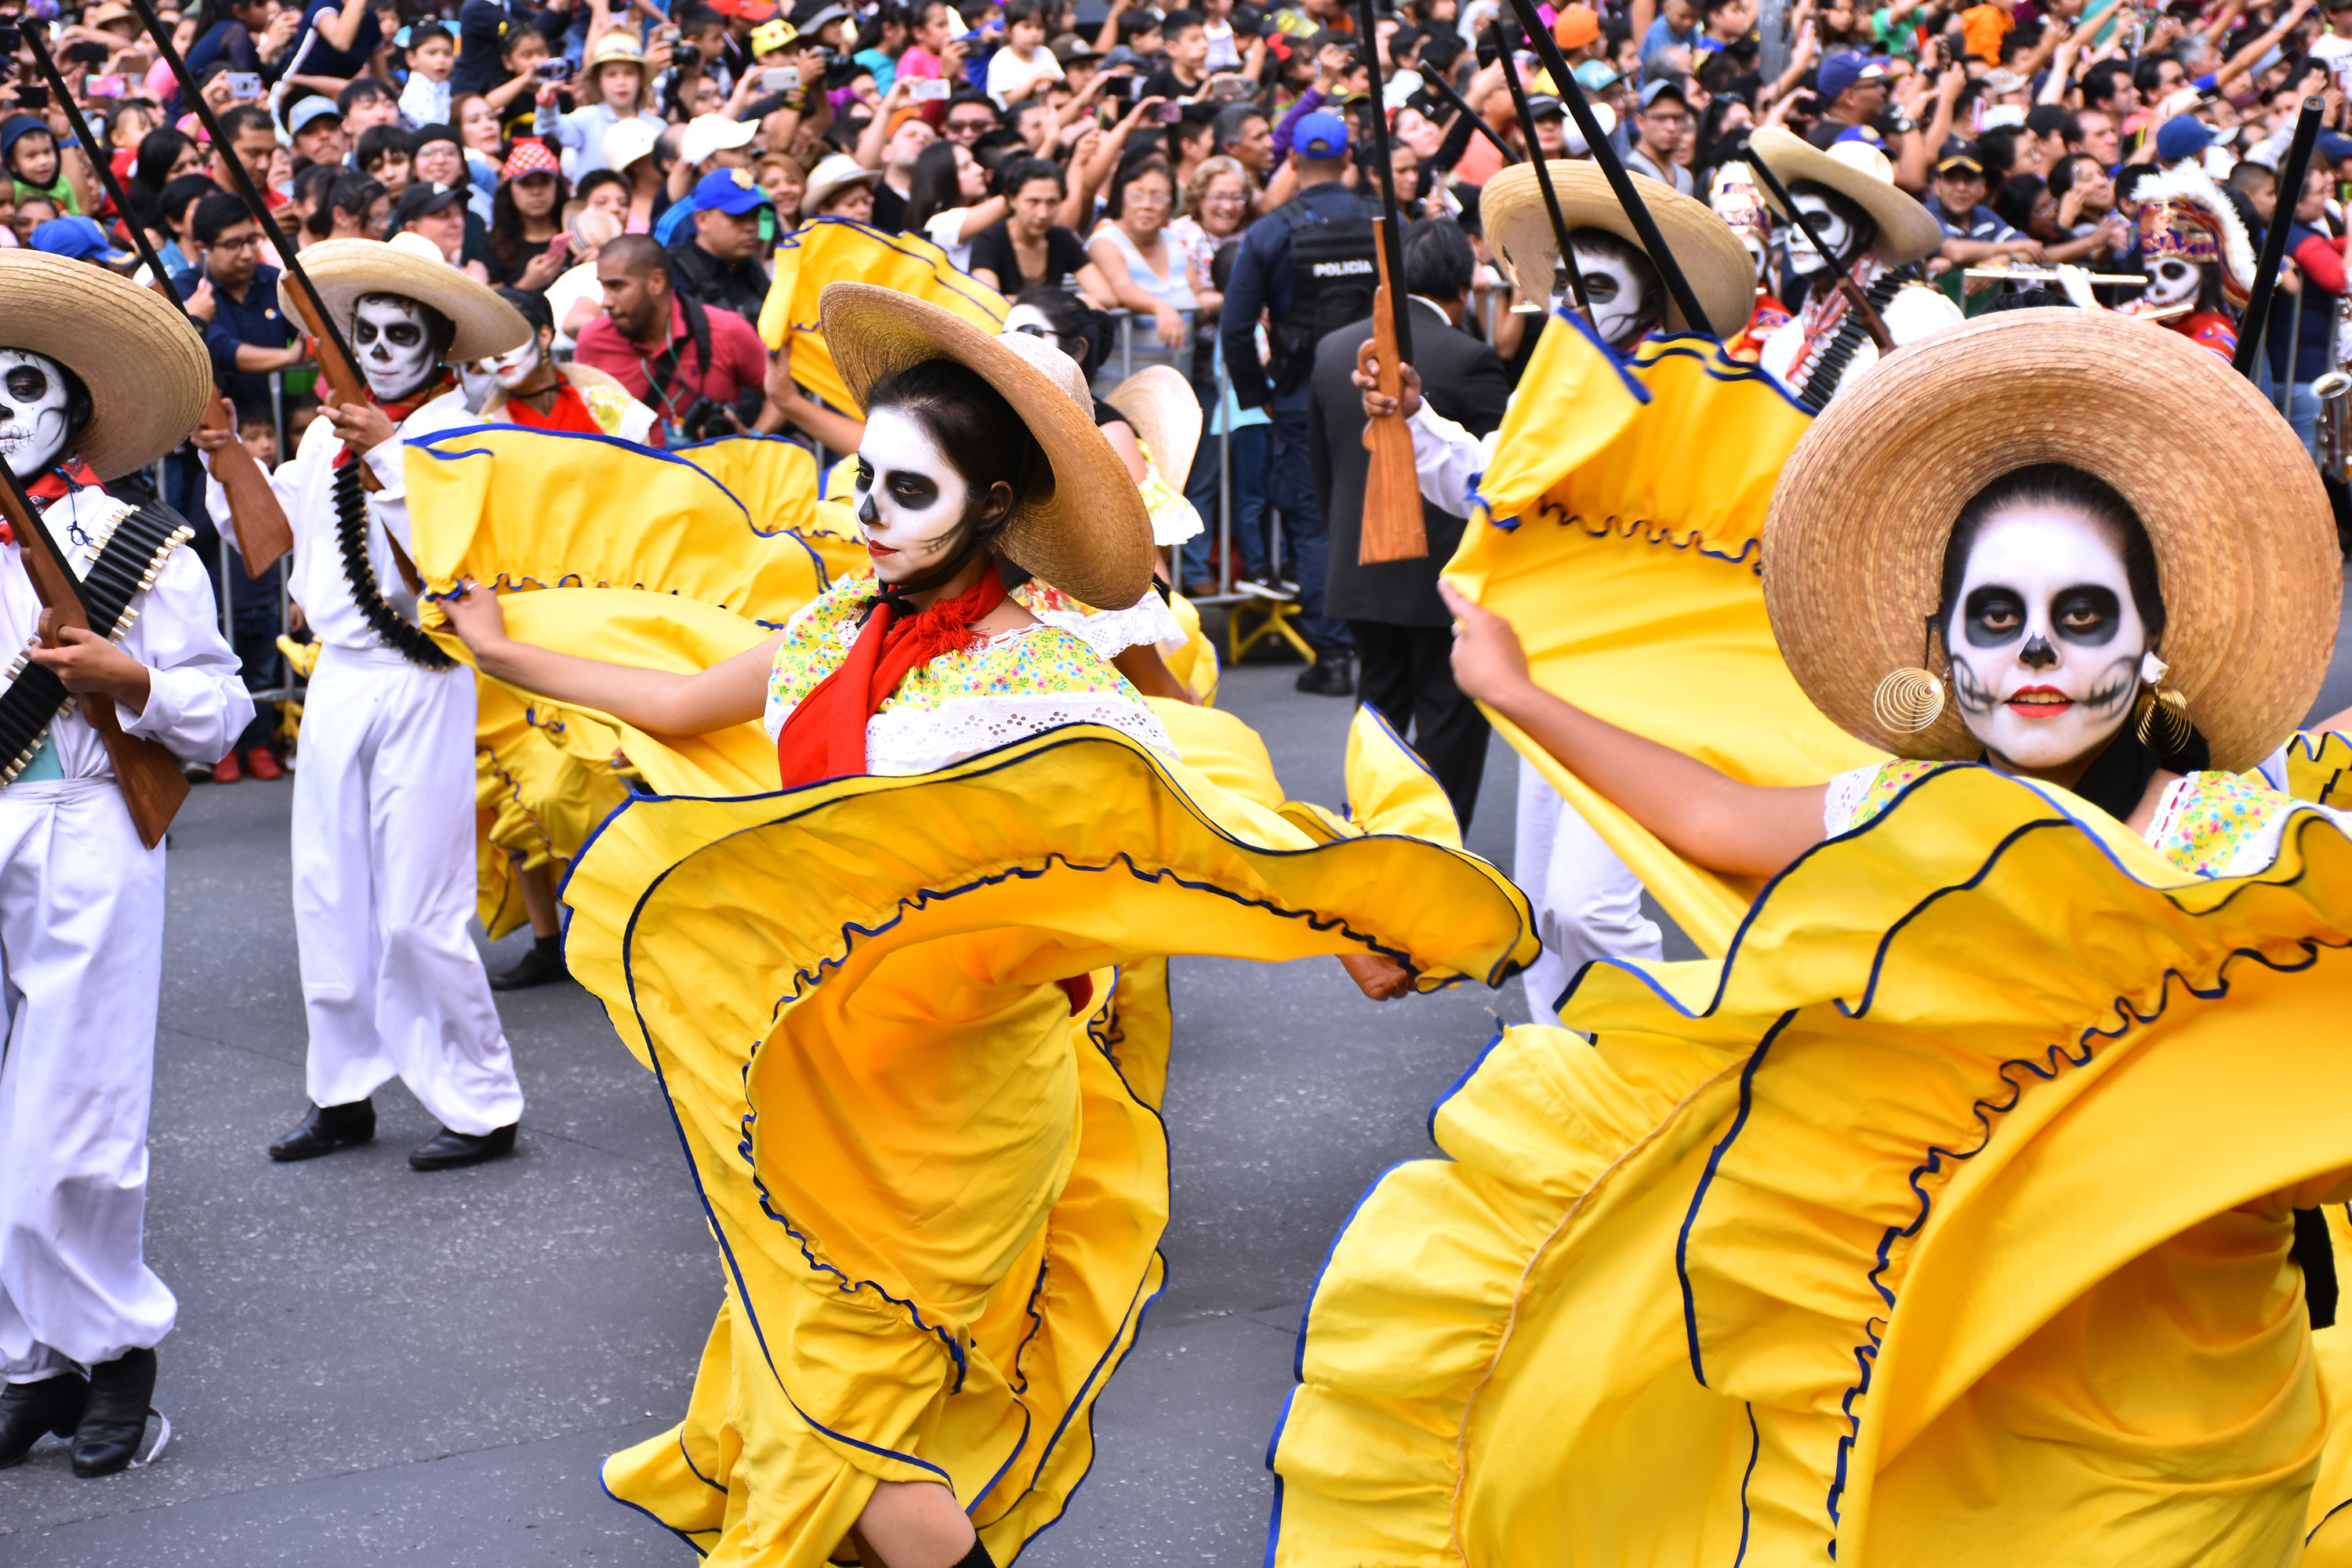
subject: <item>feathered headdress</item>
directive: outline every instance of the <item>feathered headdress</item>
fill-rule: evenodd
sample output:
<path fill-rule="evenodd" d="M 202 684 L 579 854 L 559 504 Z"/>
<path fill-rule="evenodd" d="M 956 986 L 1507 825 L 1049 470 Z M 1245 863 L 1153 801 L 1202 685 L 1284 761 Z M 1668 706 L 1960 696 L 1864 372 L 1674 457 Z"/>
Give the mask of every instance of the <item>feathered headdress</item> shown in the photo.
<path fill-rule="evenodd" d="M 2192 164 L 2184 164 L 2140 182 L 2133 194 L 2142 204 L 2139 218 L 2144 257 L 2151 260 L 2173 256 L 2194 263 L 2220 265 L 2223 296 L 2232 306 L 2242 308 L 2249 298 L 2255 272 L 2255 256 L 2243 224 L 2230 201 L 2202 171 Z"/>

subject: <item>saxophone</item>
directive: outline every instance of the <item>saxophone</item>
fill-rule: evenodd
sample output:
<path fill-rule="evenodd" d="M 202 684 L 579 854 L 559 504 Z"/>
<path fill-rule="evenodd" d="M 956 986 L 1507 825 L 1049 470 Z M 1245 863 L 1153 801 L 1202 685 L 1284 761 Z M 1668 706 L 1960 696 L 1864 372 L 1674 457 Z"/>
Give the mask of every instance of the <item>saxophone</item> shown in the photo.
<path fill-rule="evenodd" d="M 2326 368 L 2310 385 L 2318 402 L 2315 438 L 2318 464 L 2323 474 L 2341 483 L 2347 480 L 2348 462 L 2352 462 L 2352 374 L 2346 370 L 2347 337 L 2352 337 L 2352 290 L 2338 298 L 2331 321 Z"/>

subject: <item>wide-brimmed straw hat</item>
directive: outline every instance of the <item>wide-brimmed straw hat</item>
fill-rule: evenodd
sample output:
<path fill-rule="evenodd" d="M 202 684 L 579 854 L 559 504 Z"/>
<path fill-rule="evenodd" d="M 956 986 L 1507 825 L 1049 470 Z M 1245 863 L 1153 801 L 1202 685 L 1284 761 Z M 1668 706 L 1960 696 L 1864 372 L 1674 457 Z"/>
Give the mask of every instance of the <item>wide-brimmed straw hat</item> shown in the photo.
<path fill-rule="evenodd" d="M 1637 174 L 1631 178 L 1709 320 L 1707 326 L 1718 336 L 1732 336 L 1748 322 L 1754 298 L 1754 269 L 1741 243 L 1706 205 Z M 1559 250 L 1531 163 L 1500 170 L 1484 187 L 1479 214 L 1488 244 L 1510 269 L 1521 293 L 1538 302 L 1550 297 Z M 1607 230 L 1641 248 L 1640 237 L 1598 165 L 1586 161 L 1551 160 L 1547 164 L 1566 226 Z M 1668 296 L 1666 324 L 1673 331 L 1696 330 L 1696 324 L 1686 321 Z"/>
<path fill-rule="evenodd" d="M 1917 199 L 1894 184 L 1892 165 L 1883 152 L 1861 140 L 1841 142 L 1826 152 L 1777 125 L 1755 132 L 1749 145 L 1785 185 L 1809 180 L 1834 190 L 1864 207 L 1874 220 L 1879 233 L 1869 249 L 1882 262 L 1891 266 L 1917 260 L 1938 250 L 1944 237 L 1942 227 Z"/>
<path fill-rule="evenodd" d="M 1167 365 L 1152 365 L 1133 374 L 1115 387 L 1104 399 L 1124 415 L 1151 455 L 1162 479 L 1178 491 L 1183 489 L 1203 428 L 1203 413 L 1198 398 L 1182 374 Z"/>
<path fill-rule="evenodd" d="M 1004 396 L 1040 444 L 1050 472 L 1017 505 L 1002 538 L 1002 552 L 1040 579 L 1091 606 L 1120 608 L 1135 604 L 1149 589 L 1153 568 L 1153 532 L 1139 490 L 1124 464 L 1093 423 L 1091 393 L 1076 363 L 1043 340 L 1018 335 L 1002 339 L 936 305 L 887 289 L 853 282 L 827 283 L 820 297 L 820 314 L 827 347 L 848 388 L 863 407 L 871 387 L 891 374 L 935 359 L 951 359 L 972 369 Z"/>
<path fill-rule="evenodd" d="M 203 343 L 179 312 L 151 291 L 101 268 L 27 248 L 0 249 L 0 345 L 53 358 L 82 380 L 91 397 L 92 415 L 73 449 L 104 480 L 147 467 L 184 440 L 205 416 L 213 387 L 211 363 Z"/>
<path fill-rule="evenodd" d="M 2326 671 L 2339 618 L 2341 565 L 2327 497 L 2299 440 L 2272 405 L 2218 357 L 2179 333 L 2104 311 L 2038 309 L 1995 314 L 1890 354 L 1814 421 L 1788 460 L 1772 497 L 1762 543 L 1765 599 L 1779 644 L 1800 685 L 1830 719 L 1858 738 L 1907 758 L 1974 759 L 1984 751 L 1951 705 L 1923 732 L 1893 733 L 1874 715 L 1873 692 L 1889 672 L 1923 664 L 1952 526 L 1967 502 L 1992 479 L 2029 465 L 2066 463 L 2107 482 L 2136 508 L 2153 547 L 2167 618 L 2158 650 L 2219 769 L 2242 772 L 2273 752 L 2305 718 Z M 1928 668 L 1946 678 L 1948 659 L 1937 637 Z"/>
<path fill-rule="evenodd" d="M 357 301 L 365 295 L 389 294 L 418 300 L 450 319 L 457 331 L 445 357 L 453 363 L 491 357 L 520 346 L 533 335 L 526 320 L 491 289 L 448 264 L 430 240 L 404 233 L 387 242 L 355 237 L 325 240 L 301 252 L 303 267 L 324 300 L 336 326 L 348 334 Z M 291 275 L 282 275 L 278 285 L 281 309 L 296 316 Z"/>

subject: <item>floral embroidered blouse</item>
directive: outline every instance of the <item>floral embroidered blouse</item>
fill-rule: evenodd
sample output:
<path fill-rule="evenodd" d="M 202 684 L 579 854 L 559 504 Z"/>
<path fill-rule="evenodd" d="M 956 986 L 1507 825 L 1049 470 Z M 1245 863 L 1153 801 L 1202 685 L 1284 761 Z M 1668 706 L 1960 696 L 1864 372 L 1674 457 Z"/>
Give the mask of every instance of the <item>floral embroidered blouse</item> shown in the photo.
<path fill-rule="evenodd" d="M 1031 734 L 1070 723 L 1094 723 L 1116 729 L 1172 763 L 1177 748 L 1140 696 L 1087 641 L 1060 625 L 1040 624 L 995 635 L 981 649 L 943 656 L 910 672 L 867 722 L 867 766 L 871 774 L 903 775 L 928 772 Z M 772 740 L 813 688 L 843 664 L 856 639 L 864 601 L 874 590 L 870 567 L 840 578 L 788 621 L 771 669 L 763 721 Z"/>
<path fill-rule="evenodd" d="M 2260 869 L 2275 858 L 2285 820 L 2297 803 L 2255 776 L 2209 771 L 2187 774 L 2168 784 L 2144 837 L 2177 868 L 2202 877 L 2245 875 Z M 1824 809 L 1824 831 L 1832 837 L 1877 817 L 1908 785 L 1952 763 L 1899 760 L 1841 774 L 1830 781 Z"/>
<path fill-rule="evenodd" d="M 1042 581 L 1034 579 L 1013 591 L 1012 597 L 1039 621 L 1066 629 L 1082 638 L 1103 658 L 1109 659 L 1131 647 L 1149 645 L 1166 656 L 1181 650 L 1189 639 L 1183 628 L 1156 589 L 1148 589 L 1142 598 L 1124 610 L 1096 610 Z"/>

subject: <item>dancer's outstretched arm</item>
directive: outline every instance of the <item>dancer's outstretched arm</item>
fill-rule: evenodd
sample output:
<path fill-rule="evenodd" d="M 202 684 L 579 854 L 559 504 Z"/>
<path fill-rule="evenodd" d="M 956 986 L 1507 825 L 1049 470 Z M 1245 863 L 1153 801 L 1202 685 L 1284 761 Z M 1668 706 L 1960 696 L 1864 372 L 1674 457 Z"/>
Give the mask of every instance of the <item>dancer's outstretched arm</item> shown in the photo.
<path fill-rule="evenodd" d="M 684 674 L 589 659 L 509 638 L 495 591 L 469 584 L 463 592 L 442 602 L 446 615 L 485 675 L 539 695 L 609 715 L 652 735 L 695 736 L 761 718 L 768 678 L 781 633 L 701 672 Z"/>
<path fill-rule="evenodd" d="M 1520 641 L 1508 621 L 1474 604 L 1448 583 L 1439 588 L 1456 622 L 1452 664 L 1459 689 L 1519 727 L 1564 766 L 1686 859 L 1727 875 L 1774 875 L 1822 838 L 1826 784 L 1781 787 L 1746 784 L 1692 757 L 1602 721 L 1535 685 Z"/>

